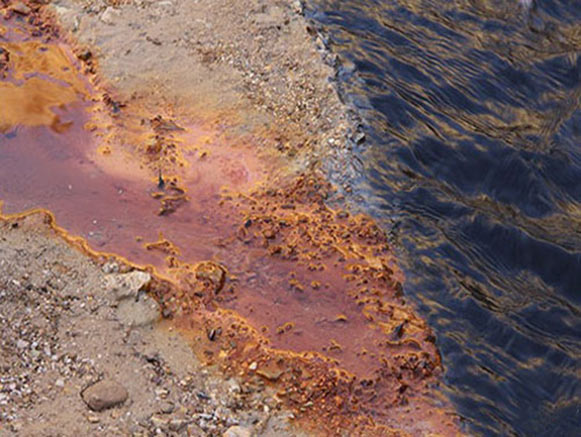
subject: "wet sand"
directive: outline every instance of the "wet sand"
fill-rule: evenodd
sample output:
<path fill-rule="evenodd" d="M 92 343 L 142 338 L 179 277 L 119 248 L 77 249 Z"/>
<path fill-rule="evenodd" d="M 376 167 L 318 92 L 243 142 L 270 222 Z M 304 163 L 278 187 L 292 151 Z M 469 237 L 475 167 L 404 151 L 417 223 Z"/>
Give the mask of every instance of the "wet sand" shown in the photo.
<path fill-rule="evenodd" d="M 368 217 L 351 214 L 341 203 L 341 197 L 320 171 L 321 163 L 345 148 L 350 123 L 329 79 L 334 59 L 302 16 L 302 5 L 271 2 L 200 2 L 173 1 L 155 2 L 60 2 L 46 6 L 11 3 L 3 10 L 0 45 L 6 58 L 0 66 L 0 94 L 7 103 L 0 114 L 1 198 L 4 214 L 15 214 L 41 207 L 53 213 L 61 230 L 53 236 L 72 243 L 79 258 L 106 267 L 112 259 L 126 271 L 145 270 L 153 276 L 143 288 L 156 300 L 163 324 L 154 317 L 147 325 L 154 331 L 178 330 L 191 348 L 190 362 L 210 366 L 223 381 L 236 376 L 245 385 L 257 380 L 272 391 L 276 411 L 292 413 L 293 421 L 315 435 L 455 435 L 460 432 L 449 405 L 435 390 L 443 371 L 432 333 L 401 292 L 404 279 L 383 232 Z M 212 429 L 198 424 L 206 435 L 221 435 L 228 429 L 225 421 Z M 5 218 L 4 233 L 14 232 L 11 223 L 24 219 L 16 215 Z M 269 436 L 251 423 L 244 423 L 250 432 Z M 186 428 L 173 431 L 164 423 L 164 432 L 188 435 Z M 129 424 L 120 435 L 131 434 Z M 63 29 L 51 23 L 61 19 Z M 42 226 L 55 228 L 50 220 Z"/>

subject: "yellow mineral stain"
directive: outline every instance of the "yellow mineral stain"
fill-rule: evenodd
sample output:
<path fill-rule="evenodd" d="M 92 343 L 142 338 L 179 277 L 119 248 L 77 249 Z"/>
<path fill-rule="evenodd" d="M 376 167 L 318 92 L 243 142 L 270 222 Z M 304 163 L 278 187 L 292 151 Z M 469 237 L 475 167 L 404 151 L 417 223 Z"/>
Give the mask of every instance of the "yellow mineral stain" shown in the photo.
<path fill-rule="evenodd" d="M 54 111 L 55 107 L 68 104 L 77 100 L 76 93 L 69 88 L 37 78 L 31 78 L 20 86 L 7 83 L 0 83 L 0 99 L 3 103 L 0 107 L 0 132 L 4 132 L 16 125 L 37 126 L 56 126 L 60 126 L 59 117 Z"/>
<path fill-rule="evenodd" d="M 3 103 L 0 107 L 0 132 L 4 132 L 11 127 L 20 125 L 33 127 L 38 126 L 50 126 L 57 132 L 62 132 L 67 129 L 67 125 L 60 122 L 59 117 L 55 110 L 88 97 L 88 81 L 82 77 L 74 66 L 72 58 L 57 44 L 46 44 L 36 41 L 26 41 L 28 42 L 0 43 L 0 49 L 5 55 L 8 61 L 4 67 L 3 80 L 0 84 L 0 99 Z"/>

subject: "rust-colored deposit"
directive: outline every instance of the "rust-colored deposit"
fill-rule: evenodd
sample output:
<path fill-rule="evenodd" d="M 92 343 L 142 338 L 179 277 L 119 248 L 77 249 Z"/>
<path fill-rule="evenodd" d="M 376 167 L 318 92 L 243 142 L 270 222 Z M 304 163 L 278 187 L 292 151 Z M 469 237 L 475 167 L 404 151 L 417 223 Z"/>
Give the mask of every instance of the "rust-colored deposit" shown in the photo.
<path fill-rule="evenodd" d="M 100 260 L 114 254 L 158 274 L 151 291 L 162 304 L 167 323 L 182 330 L 202 359 L 221 365 L 225 372 L 263 380 L 277 388 L 277 397 L 307 423 L 317 424 L 318 433 L 333 435 L 341 428 L 349 435 L 456 435 L 459 430 L 433 389 L 443 371 L 433 335 L 406 300 L 402 291 L 403 274 L 398 268 L 383 231 L 368 217 L 330 208 L 325 204 L 334 189 L 316 172 L 286 175 L 273 151 L 258 150 L 259 133 L 231 134 L 229 128 L 236 123 L 235 114 L 201 114 L 198 119 L 182 118 L 176 108 L 160 108 L 156 114 L 135 102 L 120 102 L 95 74 L 99 69 L 91 52 L 74 50 L 34 7 L 25 15 L 6 6 L 0 20 L 0 196 L 4 213 L 15 214 L 40 207 L 52 212 L 63 234 L 78 235 L 81 239 L 66 238 Z"/>

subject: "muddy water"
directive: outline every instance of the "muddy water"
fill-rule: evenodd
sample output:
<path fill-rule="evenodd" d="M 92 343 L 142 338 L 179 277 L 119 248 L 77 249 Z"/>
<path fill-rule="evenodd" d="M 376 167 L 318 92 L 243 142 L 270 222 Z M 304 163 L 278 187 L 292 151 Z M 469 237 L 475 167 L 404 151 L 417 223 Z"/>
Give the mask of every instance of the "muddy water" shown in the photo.
<path fill-rule="evenodd" d="M 106 109 L 92 86 L 80 71 L 80 65 L 66 45 L 26 37 L 15 27 L 8 30 L 4 36 L 11 43 L 2 43 L 2 49 L 9 59 L 0 88 L 2 99 L 1 119 L 2 169 L 0 178 L 4 213 L 12 213 L 34 208 L 46 208 L 53 212 L 62 226 L 87 240 L 94 249 L 126 255 L 136 262 L 162 266 L 167 252 L 144 249 L 145 244 L 159 241 L 161 231 L 167 240 L 183 241 L 195 234 L 198 244 L 182 248 L 184 255 L 194 262 L 211 256 L 210 246 L 229 228 L 220 218 L 211 214 L 223 187 L 240 188 L 259 181 L 264 171 L 243 145 L 233 149 L 224 138 L 220 138 L 221 147 L 213 147 L 218 132 L 210 132 L 197 125 L 185 127 L 169 124 L 168 130 L 178 132 L 179 139 L 166 133 L 165 142 L 179 143 L 180 153 L 141 159 L 136 144 L 150 142 L 144 147 L 156 148 L 159 135 L 142 128 L 132 119 L 122 121 L 100 116 Z M 122 140 L 110 137 L 115 125 L 121 123 L 137 129 Z M 177 161 L 171 174 L 165 173 L 164 161 Z"/>
<path fill-rule="evenodd" d="M 358 108 L 364 119 L 367 142 L 358 147 L 357 172 L 362 203 L 383 221 L 399 244 L 408 279 L 404 289 L 419 302 L 432 325 L 436 327 L 445 365 L 449 392 L 476 435 L 578 436 L 581 425 L 581 323 L 580 156 L 581 4 L 577 1 L 542 0 L 378 1 L 312 1 L 311 13 L 342 60 L 339 81 L 346 99 Z"/>
<path fill-rule="evenodd" d="M 439 374 L 439 357 L 428 328 L 412 311 L 401 294 L 402 272 L 398 269 L 384 235 L 371 220 L 326 208 L 324 200 L 330 186 L 314 177 L 301 178 L 290 191 L 260 189 L 262 184 L 275 172 L 278 162 L 269 156 L 257 156 L 253 133 L 231 137 L 225 120 L 211 122 L 147 113 L 140 106 L 122 103 L 100 90 L 97 76 L 91 74 L 94 64 L 77 59 L 70 47 L 49 32 L 37 33 L 20 16 L 4 20 L 0 39 L 0 198 L 5 215 L 40 208 L 52 211 L 60 228 L 85 240 L 93 250 L 120 255 L 134 263 L 152 266 L 180 287 L 177 309 L 187 309 L 186 299 L 209 298 L 198 290 L 196 263 L 210 260 L 215 273 L 224 267 L 228 275 L 212 295 L 207 308 L 231 310 L 245 318 L 270 347 L 311 357 L 325 369 L 321 380 L 330 380 L 331 388 L 310 394 L 302 387 L 302 396 L 323 397 L 318 408 L 372 417 L 382 423 L 390 418 L 389 408 L 408 405 Z M 454 429 L 443 411 L 420 404 L 435 429 Z M 411 428 L 425 426 L 416 412 L 391 423 Z M 184 321 L 199 328 L 201 318 Z M 336 383 L 334 375 L 340 375 L 344 382 Z"/>

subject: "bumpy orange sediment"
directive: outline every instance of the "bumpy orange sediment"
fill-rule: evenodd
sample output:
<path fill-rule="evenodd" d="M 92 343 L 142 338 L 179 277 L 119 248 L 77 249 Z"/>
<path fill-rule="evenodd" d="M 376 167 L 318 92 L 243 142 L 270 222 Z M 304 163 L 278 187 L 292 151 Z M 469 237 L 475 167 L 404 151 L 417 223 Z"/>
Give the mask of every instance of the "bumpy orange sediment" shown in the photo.
<path fill-rule="evenodd" d="M 39 41 L 21 31 L 16 42 L 2 43 L 11 57 L 0 79 L 0 98 L 10 98 L 15 106 L 0 113 L 0 152 L 5 164 L 0 173 L 0 196 L 6 214 L 41 207 L 52 212 L 61 227 L 82 239 L 72 239 L 62 228 L 58 231 L 95 258 L 113 252 L 158 274 L 150 291 L 156 295 L 173 324 L 195 339 L 194 349 L 205 361 L 218 363 L 227 371 L 260 378 L 277 387 L 279 398 L 305 417 L 323 417 L 329 430 L 337 426 L 360 431 L 367 436 L 391 432 L 375 425 L 375 421 L 395 427 L 393 411 L 398 408 L 401 423 L 420 417 L 443 426 L 435 430 L 449 434 L 444 412 L 431 407 L 421 393 L 436 381 L 442 366 L 429 329 L 415 314 L 401 294 L 402 272 L 398 269 L 383 232 L 368 218 L 330 209 L 324 203 L 333 188 L 313 173 L 279 180 L 276 190 L 271 188 L 277 161 L 258 156 L 255 136 L 250 132 L 238 137 L 229 136 L 226 122 L 216 123 L 208 113 L 196 120 L 181 119 L 162 107 L 156 115 L 136 102 L 119 102 L 91 87 L 70 50 L 55 39 Z M 418 408 L 424 412 L 400 413 L 403 408 Z M 37 61 L 27 59 L 41 51 Z"/>

